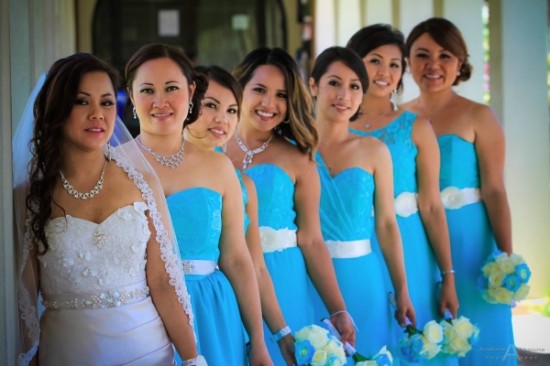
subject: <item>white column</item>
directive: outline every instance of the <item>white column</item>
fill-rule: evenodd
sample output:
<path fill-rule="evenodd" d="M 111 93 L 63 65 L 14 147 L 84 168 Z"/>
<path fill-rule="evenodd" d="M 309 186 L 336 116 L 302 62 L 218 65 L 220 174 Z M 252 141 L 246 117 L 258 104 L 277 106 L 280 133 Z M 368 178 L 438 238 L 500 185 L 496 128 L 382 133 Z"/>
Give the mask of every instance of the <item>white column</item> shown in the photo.
<path fill-rule="evenodd" d="M 334 0 L 317 0 L 315 4 L 314 25 L 314 53 L 315 57 L 320 54 L 323 50 L 336 44 L 336 24 L 335 11 L 336 9 Z"/>
<path fill-rule="evenodd" d="M 341 46 L 345 46 L 350 37 L 358 30 L 361 28 L 361 21 L 360 0 L 337 0 L 336 13 L 337 18 L 336 19 L 337 30 L 336 37 L 336 41 L 335 45 Z"/>
<path fill-rule="evenodd" d="M 366 23 L 361 25 L 366 26 L 374 24 L 381 23 L 392 24 L 393 20 L 392 9 L 392 0 L 363 0 L 365 4 L 365 13 L 363 17 Z"/>
<path fill-rule="evenodd" d="M 548 288 L 550 276 L 550 268 L 547 264 L 548 248 L 550 241 L 550 149 L 549 112 L 547 80 L 548 71 L 547 60 L 547 0 L 530 0 L 527 5 L 525 1 L 507 0 L 490 0 L 491 72 L 491 104 L 503 125 L 507 143 L 506 169 L 505 178 L 512 214 L 514 251 L 524 256 L 532 270 L 530 298 L 542 297 Z"/>

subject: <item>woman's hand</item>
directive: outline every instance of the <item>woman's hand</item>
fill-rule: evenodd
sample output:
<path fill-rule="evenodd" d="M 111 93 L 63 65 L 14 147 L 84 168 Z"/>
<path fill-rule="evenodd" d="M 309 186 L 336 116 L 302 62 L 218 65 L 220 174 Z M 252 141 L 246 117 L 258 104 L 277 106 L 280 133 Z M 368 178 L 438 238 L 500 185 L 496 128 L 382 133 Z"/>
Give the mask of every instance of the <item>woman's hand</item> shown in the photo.
<path fill-rule="evenodd" d="M 267 350 L 267 348 L 262 340 L 261 342 L 253 343 L 251 345 L 249 357 L 250 366 L 273 366 L 273 363 Z"/>
<path fill-rule="evenodd" d="M 282 338 L 278 341 L 278 345 L 284 359 L 287 365 L 287 366 L 291 366 L 296 364 L 294 343 L 295 341 L 292 335 L 288 334 Z"/>
<path fill-rule="evenodd" d="M 442 316 L 446 309 L 452 314 L 453 318 L 457 318 L 457 313 L 459 306 L 459 302 L 457 296 L 455 287 L 454 274 L 446 274 L 443 279 L 441 290 L 440 301 L 440 307 L 439 311 Z"/>
<path fill-rule="evenodd" d="M 403 327 L 407 325 L 407 318 L 412 324 L 412 325 L 416 327 L 416 315 L 412 303 L 408 294 L 399 294 L 396 299 L 396 306 L 397 308 L 395 312 L 395 317 L 399 324 Z"/>
<path fill-rule="evenodd" d="M 348 312 L 346 311 L 340 311 L 342 312 L 337 312 L 331 316 L 330 320 L 331 322 L 341 335 L 341 339 L 342 343 L 348 342 L 350 345 L 355 346 L 356 339 L 356 335 L 355 326 Z"/>

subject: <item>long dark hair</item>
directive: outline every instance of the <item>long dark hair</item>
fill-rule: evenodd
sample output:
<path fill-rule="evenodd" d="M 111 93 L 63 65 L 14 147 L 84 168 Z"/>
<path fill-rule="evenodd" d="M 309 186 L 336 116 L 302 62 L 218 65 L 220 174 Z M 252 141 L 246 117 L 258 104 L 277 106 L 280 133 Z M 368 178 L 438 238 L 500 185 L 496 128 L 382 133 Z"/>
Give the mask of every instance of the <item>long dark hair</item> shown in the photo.
<path fill-rule="evenodd" d="M 151 60 L 163 58 L 169 58 L 179 66 L 189 85 L 195 83 L 196 87 L 192 98 L 192 102 L 195 107 L 191 111 L 184 122 L 184 127 L 189 124 L 197 120 L 200 113 L 200 105 L 208 86 L 208 82 L 205 76 L 195 71 L 193 67 L 192 63 L 182 50 L 174 46 L 160 43 L 148 44 L 143 46 L 131 56 L 125 67 L 124 75 L 128 90 L 132 92 L 132 84 L 135 78 L 136 73 L 139 67 L 146 62 Z"/>
<path fill-rule="evenodd" d="M 401 53 L 401 58 L 402 70 L 400 79 L 397 85 L 397 92 L 401 92 L 403 89 L 403 85 L 402 78 L 406 68 L 405 55 L 405 42 L 402 32 L 388 24 L 379 23 L 364 27 L 356 32 L 349 40 L 346 47 L 353 50 L 362 58 L 363 58 L 374 49 L 386 45 L 394 45 L 398 47 Z"/>
<path fill-rule="evenodd" d="M 429 34 L 434 41 L 443 48 L 447 50 L 461 61 L 461 67 L 458 75 L 453 84 L 457 86 L 460 82 L 469 80 L 473 71 L 473 67 L 469 62 L 468 58 L 469 56 L 467 46 L 461 32 L 456 25 L 447 19 L 439 17 L 432 17 L 418 24 L 412 29 L 407 38 L 405 45 L 406 57 L 410 59 L 410 54 L 412 46 L 417 39 L 425 33 Z"/>
<path fill-rule="evenodd" d="M 30 164 L 29 193 L 26 199 L 26 205 L 31 215 L 30 229 L 34 240 L 43 244 L 44 249 L 40 254 L 46 253 L 48 249 L 45 226 L 52 212 L 51 205 L 55 204 L 62 209 L 53 199 L 53 194 L 61 164 L 62 155 L 60 142 L 63 141 L 63 128 L 75 104 L 80 83 L 83 76 L 91 72 L 103 72 L 108 75 L 115 91 L 119 84 L 119 76 L 116 70 L 103 61 L 88 53 L 78 53 L 58 60 L 50 68 L 44 83 L 36 98 L 33 111 L 35 121 L 33 135 L 30 144 L 32 159 Z"/>
<path fill-rule="evenodd" d="M 361 58 L 353 50 L 337 46 L 333 46 L 326 49 L 317 56 L 313 69 L 311 73 L 311 78 L 318 84 L 322 76 L 326 73 L 328 68 L 335 62 L 340 61 L 354 72 L 355 72 L 362 86 L 362 93 L 365 94 L 368 87 L 368 77 L 365 66 Z M 350 121 L 356 120 L 359 114 L 361 106 L 358 109 L 350 119 Z"/>
<path fill-rule="evenodd" d="M 280 48 L 275 48 L 259 47 L 250 52 L 233 71 L 233 75 L 237 78 L 243 90 L 252 77 L 257 68 L 264 65 L 272 65 L 278 68 L 284 76 L 287 93 L 287 114 L 286 118 L 289 123 L 281 123 L 274 129 L 278 134 L 294 142 L 300 151 L 309 155 L 313 161 L 314 155 L 317 148 L 319 138 L 318 133 L 314 125 L 313 108 L 313 104 L 311 96 L 301 76 L 299 67 L 292 57 L 284 50 Z"/>

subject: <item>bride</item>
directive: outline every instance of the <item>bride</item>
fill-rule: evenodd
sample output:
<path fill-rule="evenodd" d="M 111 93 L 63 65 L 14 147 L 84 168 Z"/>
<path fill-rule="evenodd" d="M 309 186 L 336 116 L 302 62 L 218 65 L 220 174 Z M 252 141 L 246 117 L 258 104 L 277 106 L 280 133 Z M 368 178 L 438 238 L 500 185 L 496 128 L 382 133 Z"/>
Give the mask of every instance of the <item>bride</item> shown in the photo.
<path fill-rule="evenodd" d="M 37 361 L 42 365 L 100 364 L 105 365 L 174 365 L 173 345 L 185 361 L 184 365 L 205 364 L 204 359 L 198 355 L 192 325 L 192 313 L 163 195 L 154 174 L 139 152 L 121 121 L 116 118 L 116 73 L 104 62 L 89 54 L 78 53 L 59 60 L 51 67 L 36 98 L 32 118 L 28 107 L 14 139 L 14 200 L 19 239 L 18 244 L 18 288 L 22 343 L 18 364 L 26 364 Z M 45 310 L 40 318 L 38 310 L 39 294 Z"/>

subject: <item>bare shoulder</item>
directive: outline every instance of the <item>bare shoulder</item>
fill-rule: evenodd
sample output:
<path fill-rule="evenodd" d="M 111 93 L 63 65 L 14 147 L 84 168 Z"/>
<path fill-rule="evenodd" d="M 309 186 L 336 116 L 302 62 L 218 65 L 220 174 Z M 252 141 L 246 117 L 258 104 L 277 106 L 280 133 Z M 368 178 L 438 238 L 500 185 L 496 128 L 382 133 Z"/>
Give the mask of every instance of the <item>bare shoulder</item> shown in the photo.
<path fill-rule="evenodd" d="M 399 107 L 404 109 L 405 110 L 410 111 L 414 113 L 419 114 L 420 111 L 418 110 L 416 106 L 418 105 L 418 98 L 415 98 L 400 105 Z"/>

